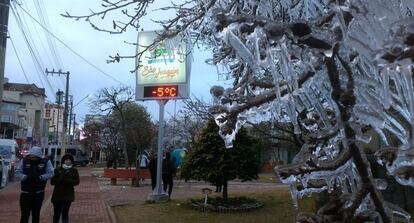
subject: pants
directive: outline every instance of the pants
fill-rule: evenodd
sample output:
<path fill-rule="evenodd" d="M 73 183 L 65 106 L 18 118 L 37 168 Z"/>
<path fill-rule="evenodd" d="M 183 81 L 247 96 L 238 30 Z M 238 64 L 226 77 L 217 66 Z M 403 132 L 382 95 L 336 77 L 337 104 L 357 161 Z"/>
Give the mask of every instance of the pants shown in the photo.
<path fill-rule="evenodd" d="M 44 198 L 44 192 L 40 192 L 42 193 L 21 193 L 20 197 L 20 201 L 21 217 L 20 223 L 28 223 L 30 215 L 31 213 L 32 217 L 32 223 L 39 223 L 41 206 Z"/>
<path fill-rule="evenodd" d="M 68 215 L 71 204 L 71 201 L 66 201 L 68 202 L 63 202 L 53 203 L 54 211 L 53 219 L 53 223 L 59 223 L 59 220 L 62 215 L 62 223 L 69 223 L 69 215 Z"/>
<path fill-rule="evenodd" d="M 156 186 L 156 172 L 155 174 L 151 173 L 151 183 L 152 189 L 153 191 Z"/>
<path fill-rule="evenodd" d="M 167 186 L 168 188 L 168 194 L 170 198 L 171 196 L 173 185 L 173 179 L 172 175 L 162 175 L 163 183 L 164 192 L 165 191 L 167 191 Z"/>

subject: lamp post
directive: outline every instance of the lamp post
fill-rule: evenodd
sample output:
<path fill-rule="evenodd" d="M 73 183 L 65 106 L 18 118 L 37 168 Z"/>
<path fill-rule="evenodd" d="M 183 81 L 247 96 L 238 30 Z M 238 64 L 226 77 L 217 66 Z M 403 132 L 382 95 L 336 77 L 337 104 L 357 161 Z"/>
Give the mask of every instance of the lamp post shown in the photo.
<path fill-rule="evenodd" d="M 60 91 L 60 88 L 56 93 L 56 102 L 58 105 L 57 122 L 56 133 L 57 131 L 56 138 L 56 144 L 59 145 L 59 121 L 60 117 L 59 119 L 60 113 L 60 106 L 62 102 L 63 91 Z"/>
<path fill-rule="evenodd" d="M 75 117 L 76 117 L 74 113 L 73 115 L 73 109 L 83 101 L 91 96 L 91 94 L 88 94 L 74 105 L 73 104 L 73 97 L 72 95 L 71 106 L 69 118 L 69 131 L 68 129 L 69 136 L 71 141 L 73 141 L 74 136 L 75 132 L 75 124 L 76 122 Z M 71 131 L 72 117 L 74 117 L 73 124 L 73 133 L 71 138 Z"/>

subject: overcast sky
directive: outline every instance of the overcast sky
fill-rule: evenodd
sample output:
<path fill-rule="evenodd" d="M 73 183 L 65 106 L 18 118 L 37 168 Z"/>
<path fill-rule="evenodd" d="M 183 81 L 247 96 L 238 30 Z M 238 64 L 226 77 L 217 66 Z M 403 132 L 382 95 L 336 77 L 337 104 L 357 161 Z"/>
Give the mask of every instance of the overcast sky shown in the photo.
<path fill-rule="evenodd" d="M 88 95 L 93 94 L 100 88 L 107 87 L 125 85 L 131 86 L 135 91 L 135 75 L 129 72 L 135 67 L 135 61 L 126 59 L 118 63 L 106 64 L 107 56 L 119 53 L 123 55 L 131 55 L 135 53 L 135 46 L 124 44 L 124 41 L 131 42 L 137 42 L 137 32 L 131 29 L 123 34 L 113 35 L 94 30 L 87 22 L 64 18 L 60 14 L 67 11 L 74 15 L 84 15 L 91 9 L 97 11 L 100 7 L 100 0 L 44 0 L 16 1 L 22 5 L 18 7 L 15 0 L 11 3 L 16 6 L 10 10 L 9 23 L 9 33 L 10 37 L 7 43 L 5 77 L 9 78 L 9 82 L 18 83 L 34 83 L 38 86 L 46 89 L 47 101 L 55 102 L 55 92 L 59 89 L 63 90 L 65 77 L 45 76 L 45 69 L 52 70 L 70 71 L 70 94 L 74 96 L 74 104 L 76 104 Z M 207 101 L 211 100 L 209 90 L 212 85 L 225 84 L 222 82 L 218 82 L 217 69 L 204 63 L 205 59 L 209 58 L 208 52 L 195 52 L 192 65 L 190 89 L 191 93 Z M 165 18 L 170 15 L 164 12 L 151 10 L 146 18 L 140 22 L 143 30 L 156 30 L 158 26 L 149 20 Z M 74 108 L 78 121 L 81 121 L 85 114 L 89 113 L 88 100 L 84 100 Z M 158 105 L 154 100 L 145 102 L 139 102 L 147 107 L 153 119 L 158 119 Z M 45 31 L 31 16 L 41 23 L 62 42 L 52 37 L 46 38 Z M 174 101 L 169 101 L 166 108 L 166 117 L 174 113 Z M 106 23 L 110 26 L 112 19 L 109 14 Z M 161 0 L 162 4 L 167 4 L 171 1 Z M 27 42 L 31 43 L 32 50 L 30 52 Z M 181 106 L 177 101 L 176 110 Z M 157 8 L 164 5 L 153 5 Z M 88 60 L 92 65 L 88 64 L 84 59 Z M 43 17 L 38 15 L 43 11 Z M 83 59 L 75 54 L 80 54 Z M 22 65 L 20 67 L 18 57 Z"/>

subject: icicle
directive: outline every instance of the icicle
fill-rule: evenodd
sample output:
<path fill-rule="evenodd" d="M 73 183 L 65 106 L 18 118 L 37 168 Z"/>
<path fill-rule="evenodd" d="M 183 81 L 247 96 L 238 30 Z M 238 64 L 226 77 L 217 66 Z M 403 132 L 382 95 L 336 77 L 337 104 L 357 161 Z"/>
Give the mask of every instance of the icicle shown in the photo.
<path fill-rule="evenodd" d="M 275 59 L 273 55 L 274 55 L 273 52 L 268 51 L 267 53 L 270 61 L 270 65 L 272 74 L 274 87 L 275 87 L 276 99 L 280 99 L 281 97 L 279 82 L 278 72 L 279 74 L 279 72 L 275 64 L 277 60 Z"/>
<path fill-rule="evenodd" d="M 301 131 L 297 120 L 297 116 L 296 111 L 294 99 L 292 95 L 290 95 L 289 100 L 287 104 L 289 112 L 290 120 L 291 118 L 291 123 L 293 124 L 294 128 L 294 134 L 296 134 L 297 135 L 301 133 Z"/>
<path fill-rule="evenodd" d="M 404 73 L 403 73 L 406 80 L 407 86 L 408 88 L 406 93 L 408 94 L 408 100 L 409 108 L 411 116 L 410 125 L 411 123 L 411 129 L 414 130 L 414 93 L 412 77 L 412 66 L 410 65 L 405 65 L 409 67 L 403 68 Z M 411 145 L 414 145 L 414 131 L 411 131 Z"/>
<path fill-rule="evenodd" d="M 309 100 L 315 107 L 318 114 L 321 118 L 321 120 L 324 125 L 324 127 L 326 127 L 330 126 L 329 122 L 327 122 L 328 119 L 326 115 L 325 110 L 322 104 L 317 96 L 315 92 L 317 90 L 310 88 L 307 96 L 309 97 Z"/>
<path fill-rule="evenodd" d="M 289 54 L 285 43 L 282 43 L 280 47 L 281 47 L 281 51 L 282 73 L 284 77 L 286 77 L 290 85 L 289 87 L 290 87 L 291 92 L 298 88 L 297 79 L 294 71 L 292 68 L 290 60 L 290 54 Z"/>
<path fill-rule="evenodd" d="M 290 191 L 292 199 L 292 202 L 294 203 L 292 203 L 295 208 L 298 209 L 298 193 L 296 185 L 296 183 L 291 183 L 290 186 Z"/>
<path fill-rule="evenodd" d="M 385 109 L 389 109 L 390 107 L 390 100 L 389 83 L 389 72 L 390 72 L 388 68 L 386 68 L 382 76 L 383 80 L 384 92 L 384 107 Z"/>

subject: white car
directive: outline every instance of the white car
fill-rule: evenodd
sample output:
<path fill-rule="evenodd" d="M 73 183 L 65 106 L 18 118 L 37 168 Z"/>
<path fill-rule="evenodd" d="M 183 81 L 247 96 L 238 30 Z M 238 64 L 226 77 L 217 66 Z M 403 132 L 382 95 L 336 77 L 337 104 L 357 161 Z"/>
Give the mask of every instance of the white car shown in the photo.
<path fill-rule="evenodd" d="M 16 141 L 11 139 L 0 139 L 0 155 L 3 159 L 3 161 L 7 167 L 8 180 L 13 180 L 14 176 L 15 166 L 16 159 L 17 145 Z"/>
<path fill-rule="evenodd" d="M 0 158 L 0 188 L 4 188 L 7 185 L 8 181 L 8 168 L 3 158 Z"/>

